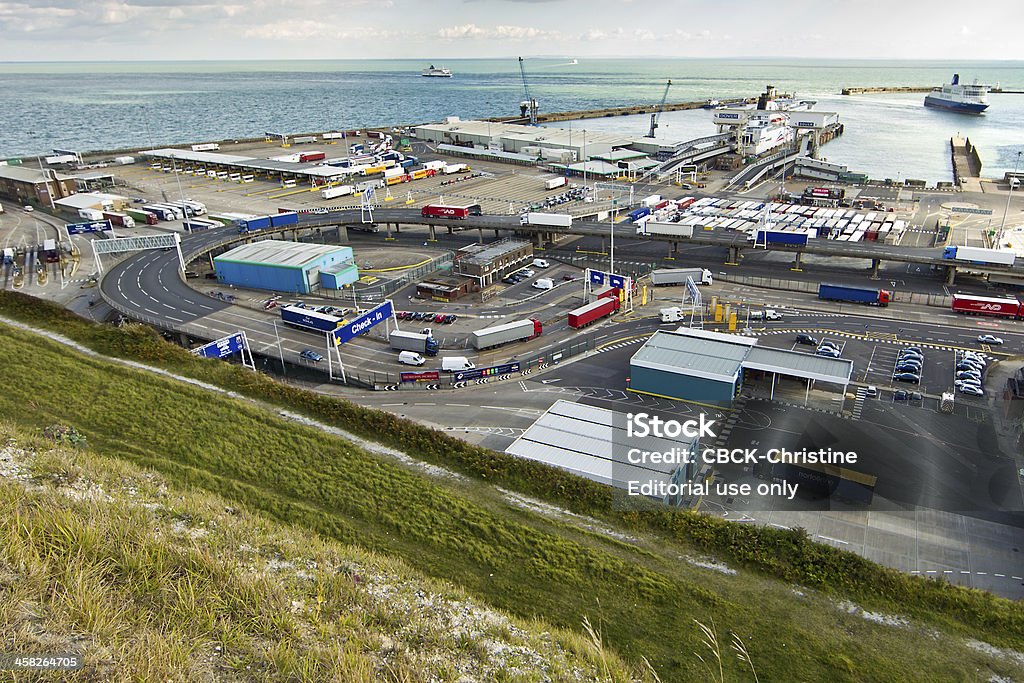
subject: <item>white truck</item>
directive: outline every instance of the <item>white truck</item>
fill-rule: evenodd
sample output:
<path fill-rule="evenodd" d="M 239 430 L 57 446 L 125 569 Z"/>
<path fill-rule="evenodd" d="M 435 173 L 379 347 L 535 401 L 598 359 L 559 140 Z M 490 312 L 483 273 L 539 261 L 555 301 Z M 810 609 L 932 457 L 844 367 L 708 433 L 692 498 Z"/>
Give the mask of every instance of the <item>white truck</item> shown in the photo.
<path fill-rule="evenodd" d="M 352 185 L 339 185 L 341 186 L 328 187 L 321 190 L 321 197 L 324 199 L 330 199 L 350 195 L 354 192 Z"/>
<path fill-rule="evenodd" d="M 90 221 L 96 221 L 103 220 L 103 212 L 97 209 L 83 208 L 78 210 L 79 217 L 83 218 Z"/>
<path fill-rule="evenodd" d="M 664 222 L 652 220 L 648 220 L 637 226 L 636 230 L 636 234 L 641 235 L 651 235 L 681 237 L 689 238 L 693 236 L 694 226 L 692 223 L 673 222 Z"/>
<path fill-rule="evenodd" d="M 681 307 L 671 307 L 659 309 L 661 323 L 669 323 L 682 321 L 685 317 L 685 313 Z"/>
<path fill-rule="evenodd" d="M 782 320 L 783 316 L 775 309 L 766 309 L 763 311 L 754 311 L 750 313 L 750 320 L 758 320 L 775 321 Z"/>
<path fill-rule="evenodd" d="M 572 216 L 568 214 L 530 212 L 521 217 L 521 224 L 525 225 L 558 227 L 571 227 L 572 223 Z"/>
<path fill-rule="evenodd" d="M 474 369 L 475 365 L 465 357 L 459 356 L 454 357 L 443 357 L 441 369 L 446 372 L 457 372 Z"/>
<path fill-rule="evenodd" d="M 551 190 L 567 185 L 567 179 L 564 177 L 555 177 L 557 178 L 552 178 L 545 181 L 545 190 Z"/>
<path fill-rule="evenodd" d="M 713 278 L 710 270 L 703 268 L 690 268 L 686 269 L 661 269 L 652 271 L 651 276 L 653 286 L 678 285 L 684 285 L 688 277 L 692 278 L 695 284 L 700 285 L 709 285 L 713 284 Z"/>

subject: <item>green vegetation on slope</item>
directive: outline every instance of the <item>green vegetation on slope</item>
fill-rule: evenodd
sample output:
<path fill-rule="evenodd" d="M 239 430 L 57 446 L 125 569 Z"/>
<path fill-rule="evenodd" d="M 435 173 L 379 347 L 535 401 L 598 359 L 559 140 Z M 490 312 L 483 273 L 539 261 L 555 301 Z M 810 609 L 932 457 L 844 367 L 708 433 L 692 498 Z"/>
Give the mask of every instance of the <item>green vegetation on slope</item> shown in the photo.
<path fill-rule="evenodd" d="M 647 654 L 667 681 L 697 676 L 693 619 L 715 619 L 718 627 L 750 636 L 754 659 L 770 679 L 837 680 L 950 680 L 971 678 L 991 665 L 987 658 L 947 643 L 940 647 L 922 632 L 888 633 L 836 612 L 830 600 L 744 575 L 723 578 L 670 561 L 686 549 L 666 541 L 663 554 L 642 553 L 508 512 L 488 503 L 478 487 L 432 483 L 320 433 L 275 423 L 257 408 L 89 361 L 41 350 L 12 334 L 2 356 L 21 360 L 0 373 L 4 386 L 14 388 L 0 408 L 33 426 L 63 419 L 85 431 L 93 444 L 157 468 L 180 481 L 194 483 L 322 533 L 399 555 L 431 574 L 450 577 L 496 605 L 575 628 L 587 616 L 600 625 L 613 645 L 632 659 Z M 949 630 L 1015 646 L 1021 641 L 1019 606 L 987 595 L 911 578 L 873 565 L 854 555 L 808 542 L 802 535 L 727 524 L 685 513 L 637 513 L 616 517 L 606 489 L 555 471 L 486 451 L 390 416 L 285 387 L 225 364 L 198 361 L 139 327 L 120 330 L 90 326 L 51 310 L 47 322 L 101 350 L 150 361 L 262 398 L 289 405 L 355 432 L 370 433 L 413 454 L 584 512 L 697 541 L 696 546 L 806 584 L 826 588 L 833 579 L 842 593 L 875 610 L 912 615 Z M 83 397 L 72 397 L 76 387 L 101 387 L 114 381 L 116 388 L 105 393 L 82 389 Z M 168 423 L 183 431 L 185 443 L 175 442 Z M 38 317 L 46 309 L 25 307 L 24 313 Z"/>
<path fill-rule="evenodd" d="M 550 680 L 623 681 L 635 679 L 618 659 L 589 640 L 539 622 L 523 622 L 478 605 L 461 591 L 421 576 L 402 563 L 289 528 L 226 505 L 224 500 L 206 493 L 186 493 L 134 465 L 81 450 L 57 447 L 7 424 L 0 424 L 0 647 L 4 653 L 78 653 L 84 665 L 76 680 L 269 680 L 362 682 L 454 680 L 465 675 L 491 680 L 520 681 Z"/>

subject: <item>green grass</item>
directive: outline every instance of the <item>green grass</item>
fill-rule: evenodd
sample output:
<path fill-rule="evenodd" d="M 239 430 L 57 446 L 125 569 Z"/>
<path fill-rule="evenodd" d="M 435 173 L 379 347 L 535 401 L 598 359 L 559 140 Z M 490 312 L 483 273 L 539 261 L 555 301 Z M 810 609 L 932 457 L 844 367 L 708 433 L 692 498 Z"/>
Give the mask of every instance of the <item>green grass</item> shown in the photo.
<path fill-rule="evenodd" d="M 723 523 L 696 515 L 662 512 L 613 513 L 608 490 L 552 470 L 485 451 L 387 415 L 284 387 L 228 365 L 197 361 L 137 328 L 118 330 L 90 326 L 55 311 L 25 306 L 23 311 L 105 351 L 128 354 L 262 398 L 276 400 L 356 432 L 372 434 L 415 455 L 476 476 L 471 482 L 434 482 L 316 431 L 278 422 L 259 407 L 56 350 L 39 340 L 15 333 L 0 336 L 0 354 L 9 361 L 0 368 L 0 382 L 9 389 L 0 399 L 0 410 L 33 430 L 56 421 L 74 425 L 96 450 L 156 469 L 177 484 L 198 487 L 313 532 L 398 557 L 430 575 L 448 578 L 497 607 L 577 630 L 586 618 L 602 632 L 604 642 L 636 664 L 645 655 L 664 680 L 702 680 L 701 637 L 694 622 L 715 622 L 719 634 L 738 633 L 744 638 L 762 680 L 984 680 L 986 671 L 1013 672 L 1013 667 L 963 647 L 962 637 L 971 636 L 1021 649 L 1021 607 L 991 596 L 905 576 L 807 540 L 805 536 Z M 496 482 L 602 518 L 649 538 L 640 550 L 507 508 L 486 482 Z M 802 583 L 802 598 L 787 585 L 746 570 L 734 578 L 692 568 L 677 555 L 712 549 L 722 558 Z M 879 627 L 837 610 L 832 597 L 817 590 L 833 583 L 840 594 L 878 611 L 911 615 L 920 621 L 911 629 Z M 726 680 L 747 680 L 750 671 L 731 654 L 725 658 Z"/>

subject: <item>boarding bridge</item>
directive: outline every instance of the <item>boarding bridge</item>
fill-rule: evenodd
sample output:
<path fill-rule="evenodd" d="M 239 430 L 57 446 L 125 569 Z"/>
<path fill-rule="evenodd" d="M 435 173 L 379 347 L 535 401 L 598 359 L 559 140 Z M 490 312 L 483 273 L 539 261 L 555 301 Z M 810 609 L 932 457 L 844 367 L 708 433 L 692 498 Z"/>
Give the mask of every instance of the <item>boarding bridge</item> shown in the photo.
<path fill-rule="evenodd" d="M 801 139 L 800 151 L 794 152 L 783 151 L 772 155 L 756 162 L 746 167 L 730 180 L 726 187 L 731 188 L 738 187 L 748 189 L 768 173 L 777 168 L 790 164 L 807 155 L 811 145 L 810 139 L 806 136 Z"/>

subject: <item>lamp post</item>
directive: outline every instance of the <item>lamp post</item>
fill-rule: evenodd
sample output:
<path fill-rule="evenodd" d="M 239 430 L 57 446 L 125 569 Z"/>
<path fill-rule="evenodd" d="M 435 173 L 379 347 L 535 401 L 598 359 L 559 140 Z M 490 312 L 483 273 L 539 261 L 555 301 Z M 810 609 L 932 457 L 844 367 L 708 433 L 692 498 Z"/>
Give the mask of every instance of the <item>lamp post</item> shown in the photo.
<path fill-rule="evenodd" d="M 1012 195 L 1014 184 L 1013 182 L 1016 177 L 1016 175 L 1021 157 L 1024 152 L 1018 150 L 1015 162 L 1013 175 L 1010 176 L 1009 187 L 1006 204 L 1004 209 L 1004 213 L 997 237 L 997 245 L 1002 242 L 1003 233 Z"/>

